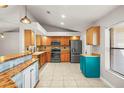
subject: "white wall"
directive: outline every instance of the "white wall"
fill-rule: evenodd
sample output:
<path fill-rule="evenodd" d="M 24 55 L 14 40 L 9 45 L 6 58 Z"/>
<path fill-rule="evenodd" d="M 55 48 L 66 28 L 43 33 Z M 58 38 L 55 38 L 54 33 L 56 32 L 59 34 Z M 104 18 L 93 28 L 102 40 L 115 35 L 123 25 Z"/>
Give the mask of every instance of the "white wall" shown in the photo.
<path fill-rule="evenodd" d="M 79 32 L 71 31 L 64 29 L 56 27 L 45 25 L 42 26 L 46 29 L 47 33 L 46 35 L 49 36 L 81 36 L 81 33 Z"/>
<path fill-rule="evenodd" d="M 101 53 L 101 78 L 108 82 L 112 87 L 124 87 L 124 78 L 123 78 L 120 76 L 114 73 L 109 69 L 110 67 L 109 62 L 110 64 L 109 54 L 110 56 L 109 52 L 110 54 L 109 49 L 109 34 L 108 30 L 105 30 L 110 27 L 114 24 L 124 21 L 124 6 L 119 6 L 119 7 L 108 14 L 99 20 L 95 23 L 92 25 L 100 25 L 101 27 L 101 44 L 98 48 L 97 46 L 98 49 Z"/>
<path fill-rule="evenodd" d="M 20 5 L 10 5 L 6 8 L 0 9 L 0 20 L 1 18 L 0 25 L 0 32 L 11 30 L 19 28 L 20 23 L 20 19 L 25 16 L 25 10 L 24 6 Z M 28 11 L 28 16 L 33 22 L 37 21 Z"/>
<path fill-rule="evenodd" d="M 42 26 L 49 32 L 70 32 L 72 30 L 68 30 L 57 27 L 46 25 L 43 24 Z"/>
<path fill-rule="evenodd" d="M 0 55 L 5 55 L 9 54 L 18 53 L 19 51 L 19 32 L 10 32 L 8 33 L 4 33 L 5 38 L 0 38 Z"/>

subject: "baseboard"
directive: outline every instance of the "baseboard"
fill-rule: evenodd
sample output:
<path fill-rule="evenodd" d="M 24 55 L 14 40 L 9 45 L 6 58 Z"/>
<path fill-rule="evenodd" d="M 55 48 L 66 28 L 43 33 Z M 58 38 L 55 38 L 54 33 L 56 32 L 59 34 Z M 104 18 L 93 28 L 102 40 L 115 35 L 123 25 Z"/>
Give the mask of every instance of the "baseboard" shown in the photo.
<path fill-rule="evenodd" d="M 114 86 L 110 84 L 107 80 L 102 77 L 100 77 L 101 80 L 107 84 L 110 88 L 114 88 Z"/>
<path fill-rule="evenodd" d="M 36 88 L 39 82 L 39 80 L 38 80 L 34 87 L 35 88 Z"/>
<path fill-rule="evenodd" d="M 48 65 L 49 64 L 45 64 L 45 66 L 42 70 L 42 75 L 46 69 Z"/>

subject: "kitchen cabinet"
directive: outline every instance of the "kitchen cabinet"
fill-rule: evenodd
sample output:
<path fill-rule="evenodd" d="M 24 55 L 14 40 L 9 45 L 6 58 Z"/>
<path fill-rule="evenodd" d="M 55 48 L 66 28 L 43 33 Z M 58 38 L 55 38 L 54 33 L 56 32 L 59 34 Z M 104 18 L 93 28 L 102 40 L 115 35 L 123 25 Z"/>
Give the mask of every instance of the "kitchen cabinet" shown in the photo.
<path fill-rule="evenodd" d="M 35 86 L 39 79 L 39 74 L 38 65 L 38 61 L 37 61 L 31 65 L 21 72 L 12 77 L 12 80 L 17 84 L 15 85 L 19 88 L 31 88 L 35 87 Z"/>
<path fill-rule="evenodd" d="M 51 45 L 51 37 L 47 37 L 46 40 L 46 45 Z"/>
<path fill-rule="evenodd" d="M 100 76 L 100 56 L 95 55 L 83 56 L 81 54 L 80 59 L 80 69 L 82 73 L 83 73 L 85 77 L 92 78 L 99 78 Z"/>
<path fill-rule="evenodd" d="M 86 35 L 86 44 L 89 45 L 100 45 L 100 26 L 94 26 L 96 27 L 92 27 L 87 30 Z"/>
<path fill-rule="evenodd" d="M 51 45 L 51 39 L 52 41 L 51 37 L 42 36 L 41 39 L 41 45 Z"/>
<path fill-rule="evenodd" d="M 47 62 L 51 62 L 51 52 L 47 52 L 47 58 L 46 56 Z"/>
<path fill-rule="evenodd" d="M 0 66 L 0 72 L 2 72 L 16 66 L 20 64 L 25 62 L 26 61 L 30 60 L 32 57 L 32 55 L 28 55 L 20 58 L 15 59 L 5 62 L 1 63 Z"/>
<path fill-rule="evenodd" d="M 31 30 L 25 30 L 24 33 L 24 42 L 26 47 L 33 46 L 34 44 L 34 32 Z"/>
<path fill-rule="evenodd" d="M 19 88 L 23 88 L 23 77 L 22 79 L 23 75 L 21 72 L 19 73 L 13 77 L 12 76 L 12 80 L 17 84 L 15 85 Z"/>
<path fill-rule="evenodd" d="M 44 54 L 43 52 L 40 56 L 40 66 L 44 65 L 47 61 L 47 53 L 45 52 Z"/>
<path fill-rule="evenodd" d="M 80 40 L 80 36 L 72 36 L 71 35 L 70 40 Z"/>
<path fill-rule="evenodd" d="M 37 83 L 39 78 L 38 77 L 38 72 L 39 74 L 38 67 L 38 62 L 36 62 L 34 63 L 23 71 L 22 73 L 23 75 L 23 79 L 22 84 L 23 82 L 22 86 L 25 88 L 31 88 L 35 87 L 36 83 Z"/>
<path fill-rule="evenodd" d="M 62 45 L 69 46 L 69 42 L 70 38 L 69 36 L 65 36 L 61 37 L 61 42 L 60 40 L 61 44 Z"/>
<path fill-rule="evenodd" d="M 61 62 L 70 62 L 70 53 L 68 52 L 61 52 Z"/>
<path fill-rule="evenodd" d="M 51 41 L 54 42 L 52 41 L 56 41 L 60 42 L 60 37 L 58 36 L 51 36 Z"/>
<path fill-rule="evenodd" d="M 41 39 L 41 45 L 51 45 L 51 42 L 56 41 L 60 42 L 61 44 L 61 45 L 65 46 L 69 46 L 69 41 L 72 40 L 80 40 L 80 36 L 49 36 L 45 37 L 47 36 L 42 36 Z"/>
<path fill-rule="evenodd" d="M 41 35 L 36 35 L 36 45 L 39 46 L 41 45 Z"/>

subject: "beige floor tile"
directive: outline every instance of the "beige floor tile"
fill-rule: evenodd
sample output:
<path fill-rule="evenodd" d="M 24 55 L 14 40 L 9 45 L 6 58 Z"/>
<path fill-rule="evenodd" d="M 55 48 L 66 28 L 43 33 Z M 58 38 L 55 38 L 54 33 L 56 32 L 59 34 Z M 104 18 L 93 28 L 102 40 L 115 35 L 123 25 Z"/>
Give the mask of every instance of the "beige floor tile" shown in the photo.
<path fill-rule="evenodd" d="M 48 63 L 47 66 L 46 64 L 42 70 L 40 70 L 40 74 L 39 77 L 40 81 L 37 86 L 37 88 L 42 88 L 46 87 L 47 88 L 104 88 L 109 86 L 104 83 L 98 78 L 89 78 L 83 77 L 85 76 L 81 73 L 80 69 L 80 65 L 77 63 L 73 64 L 69 63 Z"/>
<path fill-rule="evenodd" d="M 63 88 L 64 86 L 63 81 L 57 80 L 55 81 L 53 80 L 50 87 L 53 88 L 51 87 L 56 88 Z"/>

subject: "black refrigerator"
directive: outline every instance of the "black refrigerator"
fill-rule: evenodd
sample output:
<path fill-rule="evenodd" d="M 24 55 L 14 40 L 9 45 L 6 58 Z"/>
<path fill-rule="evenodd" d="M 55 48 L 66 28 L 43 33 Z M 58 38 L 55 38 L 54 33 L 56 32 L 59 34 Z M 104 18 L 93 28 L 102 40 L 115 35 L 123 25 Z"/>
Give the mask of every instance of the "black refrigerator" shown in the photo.
<path fill-rule="evenodd" d="M 71 63 L 79 63 L 80 61 L 80 54 L 82 54 L 82 41 L 80 40 L 70 40 L 70 56 L 71 58 L 70 59 Z"/>

